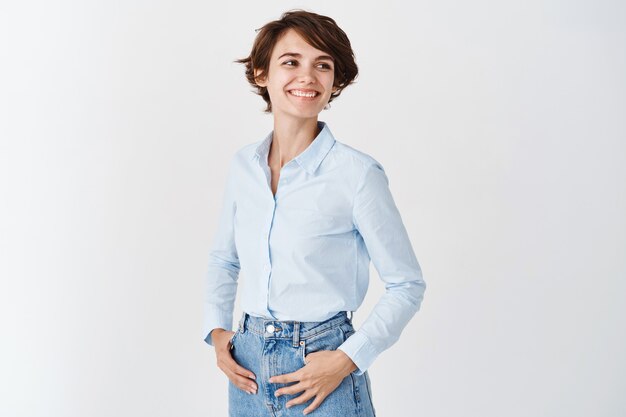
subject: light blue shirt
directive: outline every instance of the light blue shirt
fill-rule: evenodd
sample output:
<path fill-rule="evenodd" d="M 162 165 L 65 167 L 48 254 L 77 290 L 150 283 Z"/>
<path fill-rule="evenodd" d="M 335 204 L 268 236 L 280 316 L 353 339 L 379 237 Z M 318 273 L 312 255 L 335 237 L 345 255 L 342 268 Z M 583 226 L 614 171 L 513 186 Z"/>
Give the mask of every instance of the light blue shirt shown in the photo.
<path fill-rule="evenodd" d="M 426 286 L 407 232 L 388 186 L 388 180 L 382 165 L 370 156 L 336 140 L 325 122 L 318 120 L 319 134 L 305 150 L 282 167 L 275 197 L 272 193 L 268 157 L 273 131 L 260 141 L 246 145 L 236 152 L 230 163 L 218 227 L 211 248 L 205 281 L 203 338 L 208 344 L 214 346 L 209 332 L 215 328 L 232 329 L 235 296 L 240 283 L 240 308 L 251 315 L 274 320 L 323 321 L 342 311 L 356 311 L 364 299 L 368 288 L 370 258 L 387 289 L 362 324 L 339 348 L 351 358 L 358 368 L 353 373 L 362 375 L 380 354 L 394 344 L 409 321 L 420 308 Z"/>

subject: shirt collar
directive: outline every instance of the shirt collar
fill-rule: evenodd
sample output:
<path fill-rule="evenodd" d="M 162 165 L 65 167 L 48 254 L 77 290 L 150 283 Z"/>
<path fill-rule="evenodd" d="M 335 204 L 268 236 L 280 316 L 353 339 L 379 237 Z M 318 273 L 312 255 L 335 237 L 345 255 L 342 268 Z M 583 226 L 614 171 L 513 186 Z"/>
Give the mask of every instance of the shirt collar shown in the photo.
<path fill-rule="evenodd" d="M 317 120 L 317 125 L 320 132 L 304 151 L 294 158 L 298 164 L 310 174 L 314 174 L 316 170 L 336 141 L 329 128 L 326 122 Z M 273 130 L 265 137 L 256 149 L 252 157 L 253 159 L 263 157 L 262 161 L 267 161 L 267 158 L 272 140 L 273 134 Z"/>

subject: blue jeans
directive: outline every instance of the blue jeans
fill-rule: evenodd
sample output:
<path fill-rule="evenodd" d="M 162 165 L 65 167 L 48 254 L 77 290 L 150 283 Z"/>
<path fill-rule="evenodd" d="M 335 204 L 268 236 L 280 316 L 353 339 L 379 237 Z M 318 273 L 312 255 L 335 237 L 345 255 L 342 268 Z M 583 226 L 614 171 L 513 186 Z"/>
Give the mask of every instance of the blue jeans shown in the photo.
<path fill-rule="evenodd" d="M 341 312 L 323 322 L 278 321 L 252 316 L 244 312 L 239 323 L 239 327 L 232 338 L 231 355 L 236 362 L 256 375 L 257 390 L 256 394 L 249 394 L 235 385 L 229 379 L 229 417 L 277 417 L 302 416 L 305 408 L 313 401 L 315 396 L 304 403 L 285 408 L 288 401 L 304 393 L 286 394 L 275 397 L 274 392 L 282 387 L 299 383 L 269 383 L 268 379 L 272 376 L 293 372 L 305 366 L 305 356 L 312 352 L 323 350 L 336 350 L 355 330 L 346 312 Z M 367 371 L 361 375 L 349 374 L 324 400 L 318 407 L 309 414 L 313 417 L 375 417 L 369 376 Z"/>

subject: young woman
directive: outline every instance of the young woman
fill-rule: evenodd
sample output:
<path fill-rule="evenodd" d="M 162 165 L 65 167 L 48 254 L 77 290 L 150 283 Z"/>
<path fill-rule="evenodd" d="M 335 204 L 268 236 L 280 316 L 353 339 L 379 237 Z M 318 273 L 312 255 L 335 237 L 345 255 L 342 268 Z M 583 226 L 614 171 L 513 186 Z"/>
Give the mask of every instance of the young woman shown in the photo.
<path fill-rule="evenodd" d="M 326 123 L 318 120 L 318 114 L 356 78 L 358 72 L 350 42 L 332 18 L 301 10 L 293 10 L 260 28 L 249 57 L 235 61 L 245 64 L 247 79 L 267 104 L 266 112 L 273 114 L 274 128 L 264 139 L 240 148 L 230 162 L 219 225 L 209 257 L 204 308 L 204 340 L 215 348 L 218 366 L 229 379 L 229 409 L 231 417 L 294 416 L 313 412 L 318 416 L 375 416 L 368 368 L 379 354 L 396 342 L 405 326 L 419 309 L 426 288 L 419 265 L 389 189 L 385 170 L 374 158 L 335 139 Z M 371 259 L 387 290 L 358 330 L 352 326 L 352 314 L 361 304 L 367 292 Z M 235 296 L 240 282 L 242 315 L 236 332 L 231 331 Z"/>

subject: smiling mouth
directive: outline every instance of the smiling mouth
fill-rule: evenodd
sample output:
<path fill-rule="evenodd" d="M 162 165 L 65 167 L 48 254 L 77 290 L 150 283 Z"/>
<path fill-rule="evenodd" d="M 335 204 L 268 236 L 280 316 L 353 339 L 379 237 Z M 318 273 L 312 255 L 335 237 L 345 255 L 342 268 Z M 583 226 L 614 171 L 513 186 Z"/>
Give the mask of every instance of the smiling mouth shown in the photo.
<path fill-rule="evenodd" d="M 293 90 L 289 90 L 288 93 L 293 96 L 301 99 L 308 100 L 312 100 L 316 98 L 320 95 L 320 93 L 316 91 L 304 91 L 295 89 Z"/>

